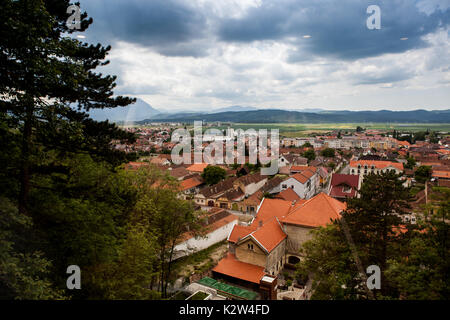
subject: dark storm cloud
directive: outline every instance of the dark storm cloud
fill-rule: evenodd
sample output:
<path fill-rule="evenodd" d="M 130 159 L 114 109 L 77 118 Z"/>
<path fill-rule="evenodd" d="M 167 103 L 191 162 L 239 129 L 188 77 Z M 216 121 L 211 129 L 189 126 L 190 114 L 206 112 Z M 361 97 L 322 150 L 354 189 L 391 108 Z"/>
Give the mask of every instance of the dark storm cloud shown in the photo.
<path fill-rule="evenodd" d="M 303 1 L 285 0 L 266 0 L 258 7 L 249 9 L 245 15 L 238 19 L 226 19 L 221 22 L 218 31 L 220 39 L 227 42 L 249 42 L 261 40 L 273 40 L 290 42 L 296 46 L 297 50 L 290 55 L 289 62 L 306 61 L 311 55 L 330 56 L 345 60 L 353 60 L 361 58 L 376 56 L 387 53 L 399 53 L 411 49 L 423 47 L 427 45 L 421 37 L 449 25 L 450 10 L 435 10 L 432 14 L 428 15 L 420 11 L 413 0 L 389 0 L 385 1 L 367 0 L 307 0 Z M 381 30 L 369 30 L 366 26 L 366 21 L 369 16 L 366 12 L 368 5 L 378 5 L 381 9 Z M 400 38 L 409 38 L 401 42 Z M 312 37 L 304 38 L 305 34 Z"/>
<path fill-rule="evenodd" d="M 81 2 L 81 9 L 88 12 L 89 16 L 93 17 L 94 21 L 86 35 L 107 43 L 116 40 L 129 42 L 152 48 L 163 55 L 172 56 L 200 56 L 205 54 L 206 43 L 199 43 L 200 39 L 204 38 L 206 19 L 203 13 L 189 6 L 189 2 L 178 0 L 90 0 Z"/>

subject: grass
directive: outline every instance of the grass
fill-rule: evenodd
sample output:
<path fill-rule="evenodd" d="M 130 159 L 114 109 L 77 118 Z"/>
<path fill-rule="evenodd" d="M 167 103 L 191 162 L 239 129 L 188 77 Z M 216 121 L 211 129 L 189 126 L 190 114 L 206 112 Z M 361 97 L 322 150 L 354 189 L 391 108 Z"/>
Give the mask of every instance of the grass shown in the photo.
<path fill-rule="evenodd" d="M 408 131 L 414 132 L 419 131 L 425 131 L 429 129 L 433 131 L 441 131 L 450 132 L 450 124 L 433 124 L 409 123 L 405 124 L 397 123 L 322 123 L 300 124 L 291 124 L 293 123 L 286 124 L 282 123 L 264 124 L 241 124 L 237 123 L 231 125 L 232 128 L 245 130 L 249 129 L 253 129 L 257 130 L 262 129 L 280 129 L 280 135 L 288 137 L 297 137 L 306 136 L 312 133 L 324 133 L 333 130 L 352 131 L 356 130 L 357 125 L 367 129 L 382 130 L 387 130 Z M 226 129 L 226 126 L 222 126 L 218 129 Z"/>
<path fill-rule="evenodd" d="M 212 253 L 222 246 L 226 244 L 226 241 L 224 240 L 205 249 L 192 254 L 188 256 L 183 257 L 175 261 L 173 266 L 175 272 L 172 274 L 177 278 L 181 276 L 188 276 L 190 275 L 185 272 L 191 268 L 188 267 L 193 267 L 194 273 L 199 274 L 204 272 L 212 268 L 214 262 L 212 258 L 210 257 Z"/>

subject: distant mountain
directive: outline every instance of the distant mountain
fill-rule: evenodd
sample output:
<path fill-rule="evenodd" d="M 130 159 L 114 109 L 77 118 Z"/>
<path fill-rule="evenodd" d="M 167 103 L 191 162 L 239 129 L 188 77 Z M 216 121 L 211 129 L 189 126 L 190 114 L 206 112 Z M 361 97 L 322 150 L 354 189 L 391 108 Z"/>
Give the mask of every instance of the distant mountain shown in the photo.
<path fill-rule="evenodd" d="M 376 111 L 329 111 L 317 113 L 304 112 L 280 110 L 268 109 L 270 110 L 262 110 L 235 112 L 225 112 L 206 114 L 197 113 L 191 114 L 182 114 L 172 115 L 165 117 L 161 115 L 157 116 L 159 121 L 174 122 L 192 122 L 196 120 L 202 120 L 210 122 L 219 121 L 224 122 L 247 123 L 344 123 L 348 122 L 359 123 L 369 122 L 390 123 L 450 123 L 450 110 L 436 111 L 417 110 L 411 111 L 390 111 L 386 110 Z M 154 119 L 146 119 L 147 123 Z"/>
<path fill-rule="evenodd" d="M 141 99 L 137 99 L 136 103 L 125 107 L 120 107 L 109 109 L 94 109 L 89 112 L 93 119 L 99 121 L 103 121 L 107 119 L 111 121 L 138 121 L 151 118 L 161 112 L 153 108 L 147 103 Z"/>
<path fill-rule="evenodd" d="M 304 109 L 292 110 L 295 111 L 309 113 L 320 113 L 325 111 L 324 109 L 314 108 L 306 108 Z"/>
<path fill-rule="evenodd" d="M 208 113 L 214 113 L 231 112 L 236 112 L 249 111 L 253 111 L 258 110 L 257 108 L 253 107 L 235 106 L 229 106 L 231 107 L 227 107 L 216 109 Z"/>

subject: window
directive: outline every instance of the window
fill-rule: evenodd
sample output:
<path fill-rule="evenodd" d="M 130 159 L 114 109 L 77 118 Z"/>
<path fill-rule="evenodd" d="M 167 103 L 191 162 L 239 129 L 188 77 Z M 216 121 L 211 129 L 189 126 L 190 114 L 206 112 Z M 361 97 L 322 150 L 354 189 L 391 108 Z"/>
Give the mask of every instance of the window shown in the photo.
<path fill-rule="evenodd" d="M 343 191 L 345 193 L 350 193 L 352 189 L 351 187 L 347 186 L 343 186 L 342 192 Z"/>
<path fill-rule="evenodd" d="M 287 187 L 287 184 L 283 184 L 282 187 L 284 189 L 288 188 Z"/>
<path fill-rule="evenodd" d="M 253 249 L 253 244 L 248 244 L 248 249 L 253 251 L 254 247 Z"/>

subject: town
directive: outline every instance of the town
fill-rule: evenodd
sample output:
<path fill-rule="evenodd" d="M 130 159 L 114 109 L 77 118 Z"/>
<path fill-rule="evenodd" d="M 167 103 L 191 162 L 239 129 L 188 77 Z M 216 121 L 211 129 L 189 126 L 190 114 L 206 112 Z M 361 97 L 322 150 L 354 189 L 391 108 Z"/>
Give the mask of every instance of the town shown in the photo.
<path fill-rule="evenodd" d="M 180 184 L 179 196 L 183 199 L 194 202 L 197 209 L 206 213 L 206 232 L 200 236 L 185 231 L 177 242 L 174 252 L 174 261 L 214 247 L 214 259 L 208 264 L 209 268 L 199 268 L 184 278 L 175 279 L 172 285 L 174 296 L 196 297 L 204 293 L 203 299 L 269 299 L 300 300 L 310 299 L 312 293 L 311 282 L 307 279 L 296 276 L 296 266 L 302 259 L 300 252 L 301 245 L 312 238 L 311 230 L 325 226 L 335 219 L 339 219 L 349 198 L 357 198 L 365 176 L 385 172 L 392 172 L 398 175 L 404 187 L 411 190 L 411 209 L 402 217 L 403 223 L 414 224 L 423 215 L 425 205 L 433 203 L 433 190 L 450 187 L 450 138 L 447 132 L 405 132 L 394 130 L 365 129 L 359 126 L 351 130 L 333 130 L 296 138 L 280 136 L 278 158 L 272 160 L 278 164 L 278 173 L 271 176 L 262 175 L 259 170 L 262 165 L 249 163 L 249 137 L 245 139 L 245 163 L 217 164 L 210 158 L 195 164 L 193 153 L 188 164 L 173 164 L 171 152 L 176 144 L 171 141 L 171 134 L 178 128 L 187 128 L 190 124 L 178 123 L 157 123 L 146 126 L 127 127 L 126 130 L 136 134 L 138 138 L 134 144 L 116 144 L 114 148 L 138 155 L 136 161 L 129 162 L 125 167 L 129 171 L 151 166 L 167 173 Z M 236 135 L 233 124 L 229 124 L 223 131 L 224 136 L 230 138 Z M 207 138 L 200 147 L 207 148 L 212 138 Z M 205 128 L 220 127 L 222 123 L 210 123 Z M 240 156 L 233 150 L 235 157 Z"/>

